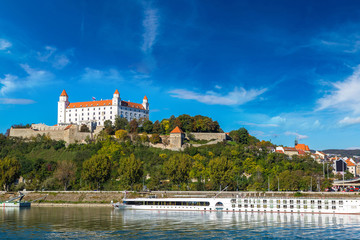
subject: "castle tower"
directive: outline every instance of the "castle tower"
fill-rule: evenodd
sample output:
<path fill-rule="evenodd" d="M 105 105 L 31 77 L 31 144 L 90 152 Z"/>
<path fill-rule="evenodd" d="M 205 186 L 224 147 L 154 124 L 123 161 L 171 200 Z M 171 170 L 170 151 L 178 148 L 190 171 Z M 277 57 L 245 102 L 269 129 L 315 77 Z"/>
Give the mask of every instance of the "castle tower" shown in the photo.
<path fill-rule="evenodd" d="M 143 103 L 142 104 L 145 109 L 145 110 L 149 110 L 149 105 L 147 96 L 144 96 L 143 101 Z"/>
<path fill-rule="evenodd" d="M 58 119 L 57 124 L 61 125 L 66 123 L 66 109 L 68 106 L 69 105 L 68 96 L 65 90 L 63 90 L 59 98 L 58 105 Z"/>
<path fill-rule="evenodd" d="M 113 110 L 115 116 L 116 116 L 120 115 L 118 114 L 119 112 L 119 108 L 121 104 L 121 100 L 119 91 L 116 89 L 113 95 L 112 101 L 112 105 L 115 106 Z M 113 121 L 115 120 L 114 118 Z"/>
<path fill-rule="evenodd" d="M 173 148 L 181 148 L 182 144 L 183 146 L 183 141 L 185 137 L 185 135 L 183 131 L 177 126 L 170 132 L 170 147 Z"/>

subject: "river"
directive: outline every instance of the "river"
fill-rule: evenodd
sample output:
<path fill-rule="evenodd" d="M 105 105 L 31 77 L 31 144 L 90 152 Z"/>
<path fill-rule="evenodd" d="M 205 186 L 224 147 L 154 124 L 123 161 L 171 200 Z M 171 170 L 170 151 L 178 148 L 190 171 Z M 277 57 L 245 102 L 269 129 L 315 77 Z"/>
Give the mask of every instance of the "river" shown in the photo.
<path fill-rule="evenodd" d="M 128 210 L 124 211 L 103 207 L 33 207 L 28 209 L 0 209 L 0 239 L 132 239 L 360 239 L 360 216 L 354 215 L 330 215 L 324 214 L 320 215 L 289 213 L 255 213 L 211 212 L 189 212 Z"/>

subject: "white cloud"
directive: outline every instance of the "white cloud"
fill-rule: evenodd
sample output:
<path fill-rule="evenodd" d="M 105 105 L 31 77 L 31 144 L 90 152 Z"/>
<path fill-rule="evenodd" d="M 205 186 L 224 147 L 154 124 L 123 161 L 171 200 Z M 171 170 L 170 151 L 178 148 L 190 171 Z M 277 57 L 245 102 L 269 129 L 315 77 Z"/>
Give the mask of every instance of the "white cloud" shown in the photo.
<path fill-rule="evenodd" d="M 37 56 L 38 60 L 42 62 L 46 62 L 50 63 L 53 67 L 57 69 L 61 69 L 68 65 L 70 62 L 68 55 L 72 55 L 72 51 L 70 50 L 69 50 L 64 53 L 58 53 L 58 52 L 57 48 L 49 46 L 45 46 L 45 51 L 41 52 L 37 52 Z"/>
<path fill-rule="evenodd" d="M 24 99 L 8 98 L 0 98 L 0 104 L 7 104 L 24 105 L 31 104 L 35 103 L 35 101 L 30 99 Z"/>
<path fill-rule="evenodd" d="M 20 78 L 17 76 L 9 74 L 5 74 L 5 78 L 0 78 L 0 93 L 1 95 L 5 95 L 10 92 L 15 92 L 16 90 L 23 89 L 32 88 L 47 85 L 50 83 L 53 78 L 53 75 L 49 72 L 42 70 L 36 70 L 30 67 L 26 64 L 20 64 L 20 65 L 27 74 L 27 76 L 22 78 Z"/>
<path fill-rule="evenodd" d="M 12 43 L 5 39 L 0 39 L 0 50 L 5 50 L 11 47 L 12 45 Z"/>
<path fill-rule="evenodd" d="M 293 132 L 288 131 L 284 133 L 285 135 L 289 136 L 293 135 L 291 136 L 296 136 L 298 140 L 305 139 L 309 138 L 308 137 L 307 135 L 302 135 L 298 133 L 294 132 Z"/>
<path fill-rule="evenodd" d="M 159 18 L 158 10 L 150 7 L 149 6 L 145 8 L 144 13 L 143 28 L 144 26 L 143 40 L 143 44 L 141 48 L 144 53 L 149 53 L 152 51 L 152 47 L 156 40 L 156 38 L 158 34 L 159 20 L 160 16 Z"/>
<path fill-rule="evenodd" d="M 81 77 L 82 80 L 87 81 L 96 81 L 100 80 L 102 81 L 106 80 L 119 81 L 123 81 L 123 78 L 120 73 L 117 69 L 112 68 L 105 70 L 101 70 L 90 68 L 85 68 L 85 72 Z"/>
<path fill-rule="evenodd" d="M 271 123 L 255 123 L 243 122 L 239 122 L 240 124 L 250 126 L 265 127 L 278 127 L 279 125 Z"/>
<path fill-rule="evenodd" d="M 353 74 L 346 79 L 342 82 L 333 83 L 334 90 L 329 94 L 319 99 L 317 103 L 319 105 L 317 110 L 331 109 L 335 109 L 343 111 L 351 111 L 355 113 L 360 113 L 360 100 L 359 96 L 360 88 L 360 65 L 354 70 Z"/>
<path fill-rule="evenodd" d="M 222 87 L 218 85 L 215 85 L 215 88 L 220 90 L 221 88 L 222 90 Z"/>
<path fill-rule="evenodd" d="M 280 124 L 281 123 L 285 123 L 286 122 L 286 118 L 285 118 L 278 116 L 274 116 L 276 117 L 272 117 L 270 121 L 274 123 Z"/>
<path fill-rule="evenodd" d="M 176 89 L 169 92 L 172 97 L 183 99 L 195 100 L 199 102 L 211 105 L 240 105 L 244 104 L 253 100 L 260 95 L 267 91 L 267 88 L 261 89 L 254 89 L 246 90 L 243 88 L 238 88 L 236 87 L 233 91 L 228 93 L 225 95 L 221 95 L 212 91 L 209 91 L 205 93 L 199 93 L 183 89 Z"/>
<path fill-rule="evenodd" d="M 339 124 L 342 126 L 354 125 L 355 124 L 360 124 L 360 117 L 354 118 L 347 117 L 343 118 L 343 119 L 339 121 Z"/>

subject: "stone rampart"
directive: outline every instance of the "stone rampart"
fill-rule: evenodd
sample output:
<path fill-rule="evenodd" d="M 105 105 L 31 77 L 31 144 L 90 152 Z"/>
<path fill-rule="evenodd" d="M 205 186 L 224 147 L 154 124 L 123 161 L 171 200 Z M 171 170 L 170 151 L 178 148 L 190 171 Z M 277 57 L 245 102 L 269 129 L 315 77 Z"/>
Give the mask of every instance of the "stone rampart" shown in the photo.
<path fill-rule="evenodd" d="M 224 133 L 205 133 L 191 132 L 191 133 L 195 138 L 197 140 L 208 140 L 206 141 L 214 140 L 218 140 L 220 141 L 225 140 L 227 139 L 227 135 Z"/>
<path fill-rule="evenodd" d="M 30 138 L 35 137 L 39 135 L 45 135 L 51 138 L 51 139 L 59 141 L 62 140 L 68 143 L 73 143 L 77 142 L 84 143 L 87 138 L 93 139 L 91 138 L 93 137 L 92 133 L 86 132 L 80 132 L 78 125 L 68 126 L 47 126 L 43 124 L 33 124 L 31 128 L 11 128 L 9 136 L 12 137 Z"/>

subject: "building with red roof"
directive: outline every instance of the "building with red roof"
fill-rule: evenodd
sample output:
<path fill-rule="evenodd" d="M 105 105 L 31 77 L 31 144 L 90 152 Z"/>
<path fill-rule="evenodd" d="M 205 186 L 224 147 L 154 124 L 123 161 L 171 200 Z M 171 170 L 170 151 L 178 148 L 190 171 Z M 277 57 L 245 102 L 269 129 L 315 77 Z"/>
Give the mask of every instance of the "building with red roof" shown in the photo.
<path fill-rule="evenodd" d="M 128 101 L 123 101 L 120 97 L 120 92 L 116 89 L 113 95 L 113 98 L 108 100 L 97 100 L 93 98 L 94 101 L 74 102 L 69 102 L 69 96 L 65 90 L 62 91 L 58 104 L 58 118 L 57 125 L 67 125 L 74 124 L 81 125 L 83 124 L 96 126 L 98 125 L 102 126 L 106 120 L 115 121 L 116 116 L 125 118 L 129 121 L 142 118 L 149 118 L 149 107 L 148 98 L 145 96 L 142 103 L 136 103 Z"/>

